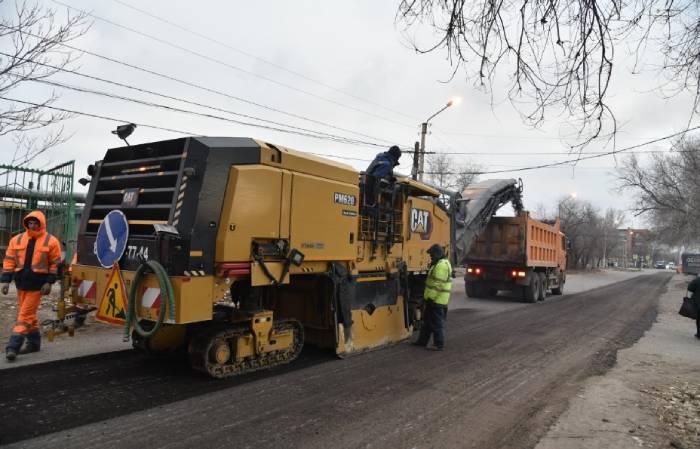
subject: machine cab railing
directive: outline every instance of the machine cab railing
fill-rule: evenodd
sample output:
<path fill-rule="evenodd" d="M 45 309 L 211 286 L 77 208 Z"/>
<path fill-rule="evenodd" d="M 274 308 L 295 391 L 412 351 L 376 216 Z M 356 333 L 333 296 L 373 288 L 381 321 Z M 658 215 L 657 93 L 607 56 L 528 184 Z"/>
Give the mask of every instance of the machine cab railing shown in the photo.
<path fill-rule="evenodd" d="M 403 241 L 403 217 L 404 194 L 400 184 L 392 180 L 377 177 L 361 172 L 360 179 L 360 219 L 359 240 L 372 242 L 372 249 L 373 253 L 380 245 L 384 245 L 388 252 L 394 243 L 399 243 Z"/>

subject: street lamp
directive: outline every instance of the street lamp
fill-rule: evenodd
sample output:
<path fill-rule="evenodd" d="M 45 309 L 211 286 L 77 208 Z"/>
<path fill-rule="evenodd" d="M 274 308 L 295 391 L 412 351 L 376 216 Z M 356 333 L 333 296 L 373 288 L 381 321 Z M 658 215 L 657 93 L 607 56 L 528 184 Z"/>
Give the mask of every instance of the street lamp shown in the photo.
<path fill-rule="evenodd" d="M 412 178 L 423 181 L 425 146 L 425 138 L 426 138 L 428 122 L 446 109 L 461 102 L 461 98 L 456 97 L 447 101 L 446 105 L 433 114 L 421 124 L 421 139 L 420 146 L 414 153 L 414 160 L 412 172 Z"/>

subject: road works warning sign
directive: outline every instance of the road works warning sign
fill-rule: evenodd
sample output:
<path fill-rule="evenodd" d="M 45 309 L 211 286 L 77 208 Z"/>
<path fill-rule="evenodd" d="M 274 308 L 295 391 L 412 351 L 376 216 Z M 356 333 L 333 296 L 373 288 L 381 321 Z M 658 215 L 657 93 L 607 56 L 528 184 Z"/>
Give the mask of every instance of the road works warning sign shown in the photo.
<path fill-rule="evenodd" d="M 97 320 L 113 324 L 124 324 L 126 317 L 127 294 L 122 276 L 117 264 L 114 263 L 105 289 L 100 302 L 96 316 Z"/>

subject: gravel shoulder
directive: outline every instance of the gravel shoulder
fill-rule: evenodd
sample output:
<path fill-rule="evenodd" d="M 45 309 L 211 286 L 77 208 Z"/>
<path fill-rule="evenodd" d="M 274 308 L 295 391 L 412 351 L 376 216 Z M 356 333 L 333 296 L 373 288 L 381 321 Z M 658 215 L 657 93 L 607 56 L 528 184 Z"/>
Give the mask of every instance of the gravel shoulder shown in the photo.
<path fill-rule="evenodd" d="M 583 388 L 570 402 L 568 409 L 549 430 L 535 449 L 628 448 L 667 448 L 688 449 L 700 447 L 700 341 L 694 338 L 695 322 L 677 315 L 681 299 L 685 294 L 687 284 L 692 278 L 676 274 L 669 283 L 666 291 L 659 300 L 659 312 L 655 323 L 636 344 L 617 353 L 617 364 L 607 374 L 588 379 Z"/>

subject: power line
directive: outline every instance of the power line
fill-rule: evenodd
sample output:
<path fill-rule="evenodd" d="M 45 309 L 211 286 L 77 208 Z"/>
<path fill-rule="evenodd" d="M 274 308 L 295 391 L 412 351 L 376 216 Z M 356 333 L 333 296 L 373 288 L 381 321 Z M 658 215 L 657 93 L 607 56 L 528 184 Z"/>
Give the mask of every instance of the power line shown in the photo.
<path fill-rule="evenodd" d="M 131 122 L 122 118 L 118 118 L 97 114 L 71 109 L 54 106 L 45 105 L 33 102 L 5 97 L 0 96 L 0 100 L 12 102 L 54 110 L 71 114 L 115 122 L 124 123 L 133 123 L 140 127 L 141 127 L 165 131 L 178 134 L 183 134 L 196 137 L 204 135 L 201 133 L 195 133 L 178 129 L 169 128 L 138 122 Z M 330 154 L 306 152 L 307 153 L 319 156 L 339 158 L 349 160 L 368 161 L 370 160 L 357 158 L 341 156 Z"/>
<path fill-rule="evenodd" d="M 375 143 L 363 141 L 325 133 L 318 133 L 312 130 L 298 131 L 285 129 L 272 126 L 253 123 L 201 112 L 194 111 L 142 100 L 101 91 L 73 86 L 62 83 L 45 80 L 31 80 L 35 82 L 50 85 L 83 93 L 87 93 L 124 101 L 130 102 L 146 106 L 158 108 L 181 113 L 219 120 L 244 126 L 248 126 L 263 129 L 325 140 L 335 141 L 335 142 L 374 146 L 382 146 Z"/>
<path fill-rule="evenodd" d="M 66 48 L 117 64 L 155 76 L 172 81 L 207 92 L 215 94 L 274 112 L 320 125 L 369 138 L 377 140 L 383 140 L 355 131 L 317 120 L 268 106 L 214 89 L 210 88 L 169 75 L 140 67 L 134 65 L 120 60 L 93 52 L 62 42 L 55 42 Z M 0 24 L 0 28 L 4 28 L 22 32 L 23 34 L 37 38 L 42 38 L 42 37 L 28 31 Z"/>
<path fill-rule="evenodd" d="M 121 83 L 111 80 L 91 75 L 81 73 L 77 71 L 63 68 L 49 64 L 43 63 L 36 61 L 32 61 L 33 64 L 46 67 L 78 76 L 114 85 L 120 87 L 152 95 L 193 105 L 246 118 L 308 132 L 316 133 L 334 137 L 343 138 L 344 137 L 299 127 L 279 122 L 269 120 L 241 113 L 226 109 L 220 108 L 181 98 Z M 87 89 L 70 86 L 61 83 L 40 79 L 33 79 L 29 81 L 47 84 L 79 91 L 87 91 Z M 0 51 L 0 55 L 8 57 L 13 56 Z M 369 142 L 363 142 L 375 146 L 384 146 L 379 144 L 373 144 Z M 17 58 L 17 59 L 29 61 L 29 59 L 23 58 Z M 98 94 L 98 92 L 91 91 L 90 93 Z"/>
<path fill-rule="evenodd" d="M 423 172 L 426 174 L 464 174 L 462 173 L 479 175 L 488 174 L 495 174 L 517 172 L 527 171 L 576 163 L 580 161 L 594 159 L 617 154 L 673 138 L 684 134 L 693 131 L 700 129 L 700 126 L 696 126 L 679 132 L 638 144 L 620 149 L 593 155 L 580 157 L 573 159 L 546 164 L 504 170 L 469 172 L 446 172 L 442 173 L 438 172 Z"/>
<path fill-rule="evenodd" d="M 477 137 L 484 138 L 504 139 L 533 140 L 545 140 L 562 141 L 568 139 L 574 139 L 576 136 L 560 137 L 547 136 L 525 135 L 512 135 L 496 134 L 476 133 L 470 132 L 452 131 L 438 128 L 434 125 L 430 125 L 440 133 L 457 136 Z M 641 140 L 648 139 L 648 137 L 643 137 L 623 136 L 622 138 L 628 139 Z M 619 131 L 618 136 L 621 134 Z"/>
<path fill-rule="evenodd" d="M 201 134 L 153 125 L 142 123 L 136 123 L 127 120 L 106 116 L 98 114 L 90 113 L 47 105 L 0 96 L 0 100 L 3 100 L 28 105 L 54 110 L 62 112 L 95 118 L 123 123 L 133 123 L 137 125 L 137 126 L 165 131 L 174 133 L 185 134 L 191 136 L 201 136 Z"/>
<path fill-rule="evenodd" d="M 306 152 L 306 153 L 319 156 L 323 156 L 328 157 L 337 158 L 345 160 L 349 160 L 367 162 L 372 162 L 372 160 L 371 159 L 367 159 L 351 157 L 336 155 L 327 154 L 321 153 L 310 152 Z"/>
<path fill-rule="evenodd" d="M 458 155 L 473 155 L 496 156 L 546 156 L 569 155 L 573 153 L 567 152 L 487 152 L 475 152 L 427 151 L 423 154 L 435 154 Z M 635 152 L 632 154 L 647 154 L 674 153 L 697 152 L 700 150 L 679 150 L 669 149 L 667 150 L 648 150 Z M 610 153 L 606 152 L 597 152 L 587 151 L 586 154 L 591 155 L 606 155 Z"/>
<path fill-rule="evenodd" d="M 52 0 L 53 2 L 104 22 L 155 41 L 165 45 L 196 56 L 234 70 L 250 75 L 291 90 L 301 93 L 337 106 L 400 125 L 402 126 L 414 128 L 414 126 L 405 124 L 389 118 L 366 111 L 313 93 L 253 72 L 233 65 L 221 60 L 190 49 L 124 25 L 115 22 L 78 8 L 73 7 L 58 0 Z"/>
<path fill-rule="evenodd" d="M 360 101 L 376 106 L 393 113 L 415 120 L 420 120 L 417 118 L 409 115 L 405 113 L 385 106 L 380 103 L 369 100 L 353 94 L 298 72 L 235 47 L 206 35 L 193 30 L 182 25 L 171 21 L 127 3 L 120 0 L 111 0 L 115 2 L 161 22 L 211 42 L 215 43 L 228 49 L 244 55 L 301 78 Z"/>
<path fill-rule="evenodd" d="M 52 65 L 36 61 L 31 63 L 85 78 L 98 81 L 139 92 L 189 104 L 196 106 L 255 120 L 302 131 L 309 133 L 313 133 L 327 136 L 333 138 L 342 139 L 363 144 L 364 145 L 379 147 L 384 147 L 384 145 L 376 143 L 347 138 L 343 136 L 336 135 L 269 120 L 225 109 L 203 104 L 198 102 L 168 95 L 134 86 L 128 85 L 111 80 Z M 61 83 L 40 79 L 34 79 L 29 81 L 31 81 L 69 89 L 82 92 L 86 92 L 98 95 L 111 96 L 106 93 L 94 91 Z M 7 57 L 14 57 L 1 51 L 0 54 Z M 253 124 L 239 123 L 245 125 L 263 127 Z M 25 58 L 16 58 L 22 60 L 29 60 Z M 263 128 L 271 129 L 268 126 Z M 132 101 L 132 99 L 127 99 L 127 101 Z M 383 140 L 374 138 L 376 140 Z"/>
<path fill-rule="evenodd" d="M 665 136 L 632 146 L 604 153 L 553 163 L 534 166 L 492 171 L 458 172 L 425 172 L 425 174 L 473 174 L 477 175 L 506 173 L 527 171 L 539 169 L 548 168 L 574 163 L 583 160 L 595 159 L 628 151 L 637 148 L 665 140 L 693 131 L 700 129 L 700 125 L 692 128 Z M 129 122 L 127 120 L 96 114 L 53 106 L 43 105 L 37 103 L 0 96 L 1 100 L 45 108 L 62 112 L 117 122 Z M 142 123 L 135 123 L 137 126 L 193 136 L 200 136 L 202 133 L 197 133 Z M 339 158 L 349 160 L 368 161 L 370 160 L 342 156 L 319 153 L 308 153 L 321 156 Z"/>

